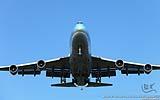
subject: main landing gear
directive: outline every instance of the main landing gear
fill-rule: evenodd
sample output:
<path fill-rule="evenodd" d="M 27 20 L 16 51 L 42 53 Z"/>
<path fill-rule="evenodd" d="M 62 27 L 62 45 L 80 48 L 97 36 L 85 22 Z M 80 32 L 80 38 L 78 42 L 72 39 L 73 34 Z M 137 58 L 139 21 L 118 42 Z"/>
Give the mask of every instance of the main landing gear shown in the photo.
<path fill-rule="evenodd" d="M 66 81 L 66 79 L 67 78 L 61 77 L 61 81 L 60 79 L 61 83 L 64 83 L 65 85 Z"/>
<path fill-rule="evenodd" d="M 96 83 L 101 83 L 101 77 L 97 77 L 96 79 Z"/>

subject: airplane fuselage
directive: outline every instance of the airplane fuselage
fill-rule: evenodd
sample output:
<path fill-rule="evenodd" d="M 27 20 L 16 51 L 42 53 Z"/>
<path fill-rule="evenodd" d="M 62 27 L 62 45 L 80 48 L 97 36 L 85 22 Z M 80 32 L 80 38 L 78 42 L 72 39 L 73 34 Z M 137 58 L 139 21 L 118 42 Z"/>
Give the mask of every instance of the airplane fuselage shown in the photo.
<path fill-rule="evenodd" d="M 70 63 L 71 71 L 72 75 L 74 78 L 76 84 L 80 86 L 81 86 L 85 85 L 89 80 L 88 79 L 89 75 L 90 77 L 91 61 L 90 47 L 89 49 L 90 45 L 89 43 L 90 43 L 88 34 L 84 31 L 80 30 L 78 30 L 74 32 L 71 38 L 71 48 Z"/>

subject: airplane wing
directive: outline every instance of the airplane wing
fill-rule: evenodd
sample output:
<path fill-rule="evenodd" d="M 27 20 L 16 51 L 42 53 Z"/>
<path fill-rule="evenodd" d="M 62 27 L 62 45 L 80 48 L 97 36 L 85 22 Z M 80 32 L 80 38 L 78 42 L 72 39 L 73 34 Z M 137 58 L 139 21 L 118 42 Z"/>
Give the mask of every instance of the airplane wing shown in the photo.
<path fill-rule="evenodd" d="M 46 61 L 40 60 L 37 62 L 30 63 L 26 64 L 13 65 L 4 67 L 0 67 L 0 71 L 8 71 L 13 75 L 14 75 L 18 73 L 18 75 L 23 75 L 21 76 L 28 75 L 33 75 L 35 76 L 40 74 L 42 70 L 43 71 L 46 71 L 46 76 L 49 77 L 66 77 L 66 78 L 70 77 L 70 68 L 68 63 L 69 61 L 69 57 L 64 57 L 62 58 L 54 59 Z"/>
<path fill-rule="evenodd" d="M 136 63 L 128 62 L 121 60 L 114 60 L 108 59 L 97 57 L 92 56 L 92 77 L 105 77 L 116 76 L 116 70 L 120 70 L 122 74 L 127 74 L 125 75 L 132 74 L 138 74 L 138 75 L 146 73 L 147 74 L 148 74 L 153 70 L 160 70 L 160 65 L 156 65 L 144 64 Z"/>
<path fill-rule="evenodd" d="M 99 57 L 93 57 L 92 55 L 92 77 L 105 77 L 116 76 L 116 73 L 115 62 L 111 60 L 107 60 Z"/>

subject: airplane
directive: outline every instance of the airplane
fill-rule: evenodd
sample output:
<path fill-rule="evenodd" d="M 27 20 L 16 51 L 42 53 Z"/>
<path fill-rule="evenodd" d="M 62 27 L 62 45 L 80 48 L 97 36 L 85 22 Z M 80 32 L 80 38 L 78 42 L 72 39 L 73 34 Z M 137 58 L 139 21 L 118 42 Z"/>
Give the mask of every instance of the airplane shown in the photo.
<path fill-rule="evenodd" d="M 25 75 L 32 75 L 37 76 L 35 75 L 40 75 L 42 71 L 46 71 L 46 77 L 59 77 L 60 79 L 60 83 L 56 84 L 51 84 L 51 86 L 60 87 L 76 87 L 78 86 L 93 87 L 112 86 L 112 84 L 106 83 L 102 83 L 101 80 L 102 77 L 111 77 L 116 76 L 116 70 L 120 70 L 122 74 L 126 74 L 127 76 L 130 74 L 136 74 L 138 75 L 143 74 L 147 74 L 151 73 L 152 70 L 160 70 L 160 65 L 143 64 L 124 61 L 120 59 L 116 60 L 109 59 L 96 56 L 92 56 L 90 49 L 90 40 L 88 32 L 86 30 L 84 25 L 82 21 L 78 21 L 76 24 L 75 29 L 72 33 L 71 38 L 71 51 L 69 55 L 69 56 L 49 60 L 45 61 L 44 60 L 40 60 L 36 62 L 23 64 L 6 66 L 0 67 L 0 71 L 9 71 L 12 75 L 16 75 L 16 74 L 24 76 Z M 67 82 L 66 79 L 68 78 L 72 78 L 72 82 Z M 90 78 L 95 78 L 95 82 L 91 82 Z"/>

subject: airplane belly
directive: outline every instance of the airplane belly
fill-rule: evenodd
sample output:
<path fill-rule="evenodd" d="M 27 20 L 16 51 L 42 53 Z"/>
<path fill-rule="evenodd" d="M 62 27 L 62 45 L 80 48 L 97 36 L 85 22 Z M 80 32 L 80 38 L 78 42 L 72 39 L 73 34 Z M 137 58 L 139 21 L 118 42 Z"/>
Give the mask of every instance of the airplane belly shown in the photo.
<path fill-rule="evenodd" d="M 90 66 L 88 58 L 84 57 L 73 57 L 71 60 L 71 65 L 70 63 L 71 67 L 72 75 L 74 77 L 89 77 L 89 72 L 90 74 L 89 70 Z"/>
<path fill-rule="evenodd" d="M 76 83 L 77 85 L 81 85 L 81 86 L 86 84 L 86 80 L 87 80 L 90 74 L 90 63 L 88 57 L 82 56 L 77 56 L 75 57 L 71 57 L 71 62 L 70 67 L 71 65 L 71 71 L 72 75 L 74 78 L 75 80 L 76 78 Z"/>
<path fill-rule="evenodd" d="M 89 42 L 87 34 L 85 31 L 77 31 L 73 34 L 72 39 L 71 50 L 70 63 L 71 71 L 72 75 L 76 81 L 76 84 L 79 85 L 85 85 L 91 72 L 90 73 L 91 65 L 90 67 L 91 61 L 91 59 L 89 49 Z"/>

